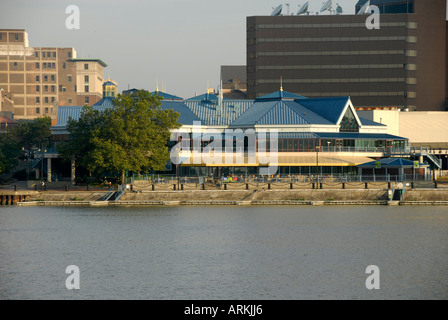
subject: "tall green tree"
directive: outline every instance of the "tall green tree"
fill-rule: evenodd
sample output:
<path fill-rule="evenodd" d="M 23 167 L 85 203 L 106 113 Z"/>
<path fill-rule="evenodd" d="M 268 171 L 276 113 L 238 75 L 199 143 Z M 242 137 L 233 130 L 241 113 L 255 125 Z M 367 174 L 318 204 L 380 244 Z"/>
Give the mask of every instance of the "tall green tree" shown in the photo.
<path fill-rule="evenodd" d="M 86 168 L 90 176 L 96 171 L 97 167 L 96 162 L 92 161 L 92 153 L 95 147 L 91 141 L 92 139 L 92 133 L 97 131 L 104 122 L 102 113 L 90 106 L 85 106 L 82 111 L 79 119 L 75 120 L 69 118 L 67 125 L 67 129 L 70 133 L 68 140 L 58 146 L 58 154 L 64 159 L 69 161 L 74 160 L 77 166 L 80 166 Z"/>
<path fill-rule="evenodd" d="M 171 130 L 180 127 L 178 120 L 179 114 L 171 110 L 163 110 L 161 106 L 161 97 L 144 90 L 140 90 L 130 95 L 118 95 L 114 102 L 115 106 L 100 113 L 91 107 L 85 107 L 79 120 L 68 121 L 68 130 L 70 134 L 69 141 L 60 145 L 59 152 L 65 159 L 73 159 L 91 172 L 102 170 L 119 173 L 123 183 L 126 171 L 141 171 L 146 169 L 163 170 L 170 157 L 167 144 L 170 138 Z"/>
<path fill-rule="evenodd" d="M 24 148 L 29 150 L 35 147 L 39 147 L 37 148 L 48 146 L 50 143 L 51 133 L 50 129 L 51 125 L 51 117 L 40 117 L 30 121 L 22 121 L 16 129 L 15 133 L 20 141 L 20 143 Z"/>
<path fill-rule="evenodd" d="M 115 107 L 105 111 L 103 117 L 104 123 L 93 131 L 91 142 L 94 146 L 92 158 L 96 165 L 110 171 L 121 172 L 121 182 L 124 182 L 126 170 L 133 171 L 139 171 L 145 169 L 163 170 L 170 157 L 167 145 L 171 130 L 181 126 L 178 122 L 179 114 L 171 110 L 163 110 L 161 106 L 161 97 L 144 90 L 140 90 L 131 95 L 119 95 L 115 101 Z"/>

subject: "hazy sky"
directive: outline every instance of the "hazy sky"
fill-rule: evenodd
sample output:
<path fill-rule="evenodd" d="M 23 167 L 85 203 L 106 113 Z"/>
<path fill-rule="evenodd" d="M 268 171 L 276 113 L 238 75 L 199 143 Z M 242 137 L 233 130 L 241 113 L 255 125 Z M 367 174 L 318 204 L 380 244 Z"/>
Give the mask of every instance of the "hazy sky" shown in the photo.
<path fill-rule="evenodd" d="M 104 75 L 118 82 L 120 92 L 129 88 L 155 90 L 157 79 L 161 90 L 163 84 L 167 92 L 188 99 L 196 94 L 205 93 L 207 84 L 216 89 L 219 84 L 220 65 L 246 65 L 246 16 L 270 15 L 272 8 L 280 4 L 290 3 L 290 12 L 297 12 L 300 4 L 307 1 L 249 0 L 65 0 L 0 0 L 0 28 L 25 29 L 29 33 L 29 46 L 42 47 L 74 47 L 79 57 L 92 58 L 100 58 L 108 64 Z M 68 5 L 77 5 L 80 10 L 80 30 L 68 30 L 65 23 L 68 16 L 64 11 Z M 344 8 L 344 13 L 353 14 L 357 0 L 333 0 Z M 318 11 L 322 5 L 323 0 L 310 0 L 310 11 Z M 288 7 L 284 6 L 285 14 Z"/>

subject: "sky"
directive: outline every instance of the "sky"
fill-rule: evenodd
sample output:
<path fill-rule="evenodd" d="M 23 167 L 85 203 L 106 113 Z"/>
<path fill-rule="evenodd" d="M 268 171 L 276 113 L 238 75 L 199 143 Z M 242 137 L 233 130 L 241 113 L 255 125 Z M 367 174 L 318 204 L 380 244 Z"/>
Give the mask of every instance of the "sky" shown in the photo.
<path fill-rule="evenodd" d="M 25 29 L 28 33 L 30 47 L 74 47 L 79 58 L 100 58 L 109 66 L 105 70 L 104 77 L 117 81 L 119 92 L 131 88 L 143 89 L 154 91 L 158 82 L 159 91 L 166 88 L 166 92 L 185 98 L 189 98 L 206 92 L 207 86 L 218 89 L 221 65 L 246 65 L 246 16 L 269 15 L 274 7 L 284 4 L 283 13 L 287 13 L 288 8 L 285 4 L 289 2 L 289 13 L 297 12 L 299 8 L 307 0 L 284 2 L 277 0 L 96 0 L 0 0 L 0 28 L 15 29 Z M 65 8 L 70 5 L 79 6 L 80 16 L 80 28 L 68 30 L 66 26 L 68 15 Z M 333 0 L 343 8 L 345 14 L 354 14 L 357 0 Z M 324 0 L 310 0 L 310 11 L 318 11 L 323 4 Z"/>

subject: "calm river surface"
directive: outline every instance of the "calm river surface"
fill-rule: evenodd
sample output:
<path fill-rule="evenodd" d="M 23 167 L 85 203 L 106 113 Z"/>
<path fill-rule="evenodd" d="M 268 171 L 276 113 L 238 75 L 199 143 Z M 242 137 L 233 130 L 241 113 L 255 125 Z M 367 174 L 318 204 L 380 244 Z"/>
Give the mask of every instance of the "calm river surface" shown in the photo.
<path fill-rule="evenodd" d="M 26 207 L 5 207 L 0 207 L 0 299 L 230 299 L 266 300 L 335 299 L 448 299 L 448 207 L 306 207 L 200 207 L 120 208 Z M 367 290 L 366 285 L 366 267 L 374 264 L 380 269 L 380 290 Z M 66 289 L 66 268 L 70 265 L 77 265 L 80 271 L 80 290 Z"/>

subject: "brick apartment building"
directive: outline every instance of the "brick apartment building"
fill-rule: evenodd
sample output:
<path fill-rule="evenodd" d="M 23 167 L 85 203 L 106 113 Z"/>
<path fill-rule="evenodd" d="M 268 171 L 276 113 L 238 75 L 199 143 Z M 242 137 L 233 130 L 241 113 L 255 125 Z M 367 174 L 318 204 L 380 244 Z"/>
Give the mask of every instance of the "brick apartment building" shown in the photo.
<path fill-rule="evenodd" d="M 5 111 L 0 108 L 0 112 L 8 111 L 13 113 L 15 119 L 31 119 L 41 116 L 49 116 L 55 119 L 58 105 L 92 105 L 101 99 L 103 95 L 104 69 L 107 65 L 100 59 L 86 59 L 78 58 L 75 49 L 71 48 L 43 47 L 30 47 L 27 32 L 22 29 L 0 29 L 0 85 L 6 97 L 12 103 L 3 103 Z"/>

